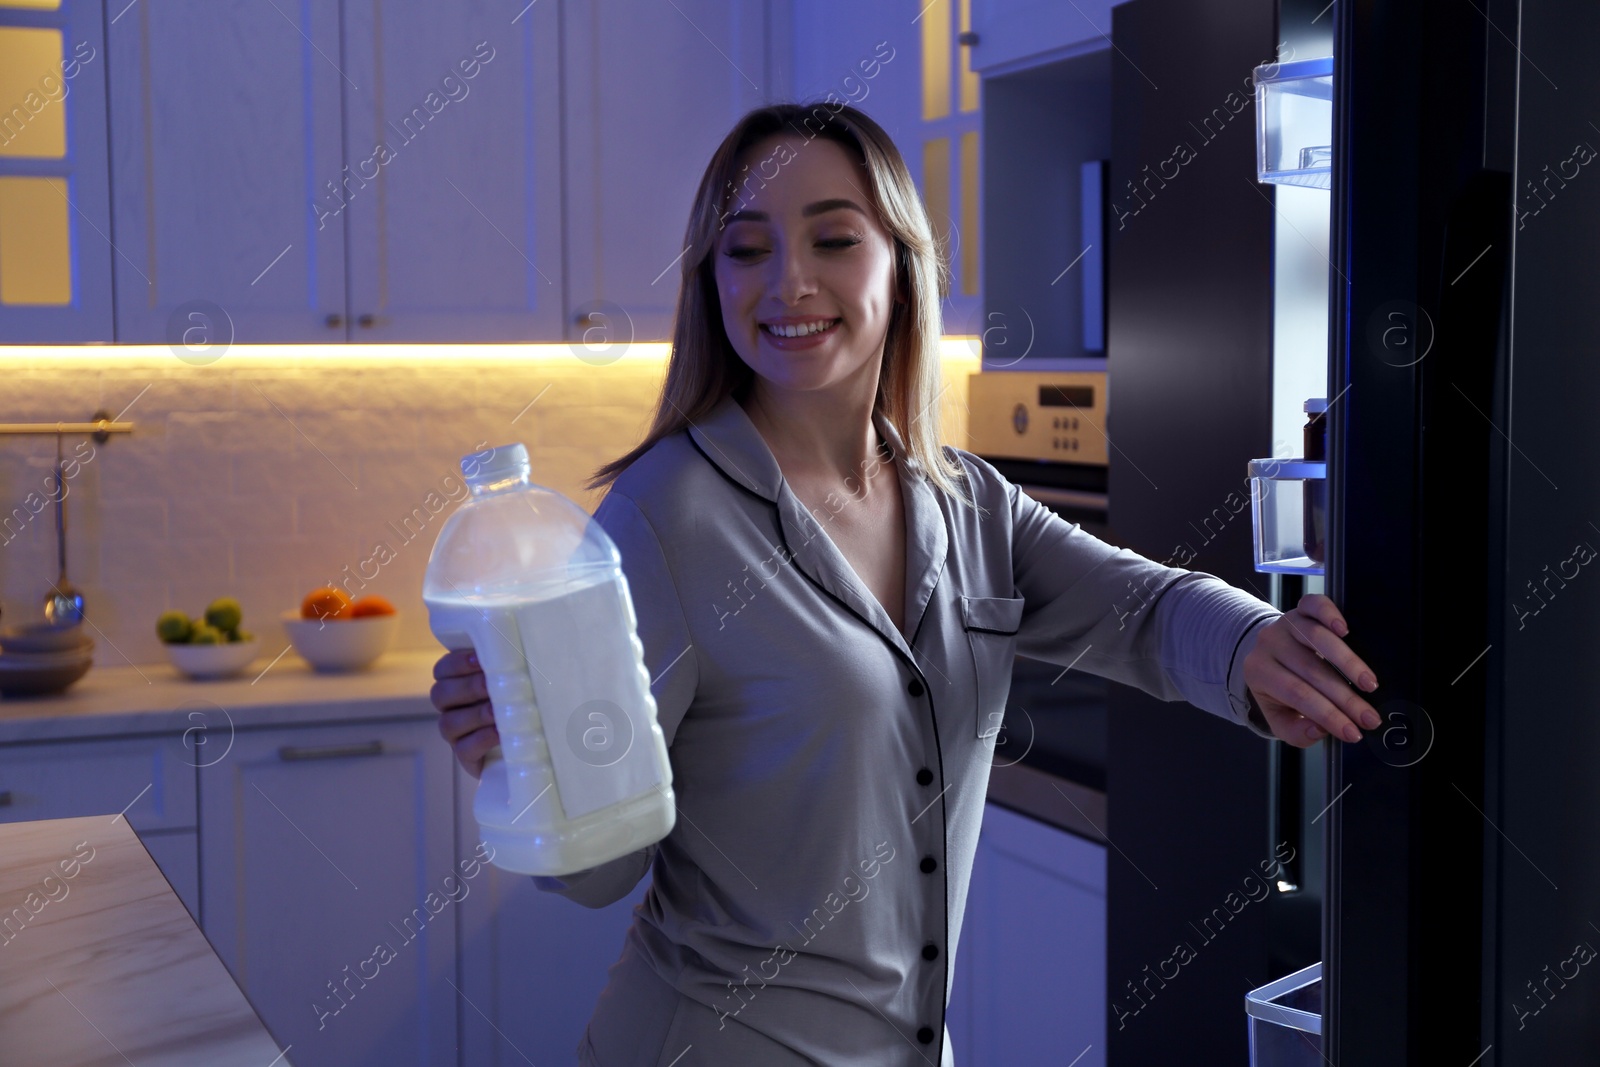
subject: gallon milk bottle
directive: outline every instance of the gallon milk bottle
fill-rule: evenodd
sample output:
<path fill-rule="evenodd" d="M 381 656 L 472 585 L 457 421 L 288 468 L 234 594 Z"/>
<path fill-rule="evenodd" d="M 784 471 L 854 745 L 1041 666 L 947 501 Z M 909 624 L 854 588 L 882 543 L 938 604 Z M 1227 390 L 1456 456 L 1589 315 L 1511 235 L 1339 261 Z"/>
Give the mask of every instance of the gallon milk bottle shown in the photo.
<path fill-rule="evenodd" d="M 432 633 L 449 649 L 474 649 L 483 672 L 501 744 L 488 753 L 473 807 L 482 840 L 493 849 L 493 864 L 514 873 L 561 876 L 604 863 L 663 839 L 675 823 L 675 806 L 669 761 L 636 631 L 637 623 L 617 548 L 602 528 L 570 499 L 531 482 L 526 447 L 514 444 L 467 456 L 460 463 L 472 496 L 446 520 L 430 555 L 423 587 Z"/>

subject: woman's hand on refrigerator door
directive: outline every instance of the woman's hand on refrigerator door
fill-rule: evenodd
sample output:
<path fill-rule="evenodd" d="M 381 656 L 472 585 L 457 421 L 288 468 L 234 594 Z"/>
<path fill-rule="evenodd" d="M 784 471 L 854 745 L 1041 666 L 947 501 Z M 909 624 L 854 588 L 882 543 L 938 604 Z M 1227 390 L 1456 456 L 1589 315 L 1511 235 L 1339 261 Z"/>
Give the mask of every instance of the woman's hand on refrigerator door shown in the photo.
<path fill-rule="evenodd" d="M 1347 683 L 1346 678 L 1368 693 L 1378 688 L 1375 674 L 1342 640 L 1350 630 L 1335 603 L 1323 594 L 1306 594 L 1294 608 L 1263 628 L 1243 666 L 1244 678 L 1275 737 L 1297 747 L 1305 748 L 1330 735 L 1352 742 L 1361 740 L 1360 728 L 1374 729 L 1382 722 L 1376 710 Z"/>
<path fill-rule="evenodd" d="M 472 650 L 453 650 L 436 661 L 430 699 L 440 713 L 439 731 L 444 740 L 450 743 L 456 757 L 464 769 L 475 778 L 481 776 L 485 755 L 500 742 L 495 726 L 484 675 Z"/>

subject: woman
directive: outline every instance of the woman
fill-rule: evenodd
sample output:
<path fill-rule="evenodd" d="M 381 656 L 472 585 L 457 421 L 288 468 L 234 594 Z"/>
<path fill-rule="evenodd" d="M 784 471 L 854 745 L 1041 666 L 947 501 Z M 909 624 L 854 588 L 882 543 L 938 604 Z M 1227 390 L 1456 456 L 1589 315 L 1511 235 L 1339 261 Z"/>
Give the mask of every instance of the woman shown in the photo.
<path fill-rule="evenodd" d="M 1378 715 L 1338 674 L 1377 684 L 1342 639 L 1344 620 L 1328 598 L 1309 595 L 1287 614 L 1206 574 L 1170 568 L 1105 544 L 1029 499 L 977 456 L 938 443 L 940 301 L 948 281 L 925 212 L 900 155 L 880 126 L 856 109 L 781 105 L 746 114 L 717 150 L 700 184 L 688 230 L 671 359 L 653 426 L 639 447 L 600 470 L 593 485 L 612 485 L 595 514 L 621 551 L 673 770 L 679 819 L 666 840 L 629 856 L 540 886 L 595 908 L 623 898 L 649 868 L 654 876 L 578 1052 L 584 1065 L 953 1064 L 943 1019 L 993 751 L 1016 653 L 1130 683 L 1165 700 L 1180 699 L 1302 748 L 1331 733 L 1353 741 Z M 443 735 L 473 775 L 497 740 L 481 674 L 468 653 L 440 658 L 433 693 Z"/>

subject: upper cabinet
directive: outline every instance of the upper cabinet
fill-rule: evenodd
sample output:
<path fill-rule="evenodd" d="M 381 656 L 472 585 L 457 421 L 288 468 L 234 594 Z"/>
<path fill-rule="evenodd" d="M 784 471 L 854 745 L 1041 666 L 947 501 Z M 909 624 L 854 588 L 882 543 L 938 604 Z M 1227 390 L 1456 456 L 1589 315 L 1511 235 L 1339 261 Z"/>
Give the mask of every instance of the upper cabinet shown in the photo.
<path fill-rule="evenodd" d="M 99 0 L 0 0 L 0 341 L 13 343 L 74 342 L 110 339 L 112 332 L 111 293 L 112 276 L 104 100 L 107 68 Z"/>
<path fill-rule="evenodd" d="M 1074 0 L 1065 4 L 1060 0 L 970 0 L 973 7 L 971 60 L 972 68 L 986 75 L 1004 73 L 1050 59 L 1064 58 L 1080 51 L 1106 48 L 1110 46 L 1111 9 L 1118 0 Z"/>
<path fill-rule="evenodd" d="M 534 70 L 554 71 L 555 11 L 534 5 L 516 19 L 499 5 L 467 0 L 413 7 L 368 0 L 342 5 L 219 5 L 199 0 L 139 5 L 109 27 L 111 126 L 117 271 L 117 340 L 177 344 L 210 330 L 223 341 L 278 342 L 421 340 L 504 341 L 559 336 L 560 301 L 557 85 Z"/>
<path fill-rule="evenodd" d="M 646 5 L 626 0 L 448 0 L 407 6 L 378 0 L 232 5 L 202 0 L 0 0 L 0 192 L 0 341 L 162 343 L 201 351 L 226 343 L 571 341 L 593 345 L 671 337 L 691 203 L 715 146 L 745 110 L 774 100 L 849 101 L 880 120 L 902 150 L 953 270 L 946 330 L 974 334 L 979 296 L 979 82 L 967 33 L 982 30 L 983 0 L 904 0 L 872 6 L 844 0 L 685 0 Z"/>
<path fill-rule="evenodd" d="M 671 3 L 640 3 L 635 0 L 562 0 L 565 107 L 566 247 L 570 337 L 592 345 L 669 338 L 679 289 L 687 223 L 700 179 L 718 144 L 743 112 L 776 98 L 767 54 L 773 4 L 748 0 L 675 0 Z"/>
<path fill-rule="evenodd" d="M 345 157 L 335 188 L 326 179 L 317 186 L 319 209 L 344 216 L 348 263 L 347 320 L 352 341 L 505 341 L 561 339 L 563 318 L 559 13 L 556 5 L 459 0 L 412 5 L 362 0 L 344 4 L 344 71 L 359 89 L 344 82 Z"/>
<path fill-rule="evenodd" d="M 345 244 L 343 226 L 317 227 L 312 209 L 324 182 L 342 177 L 340 35 L 337 5 L 226 5 L 194 0 L 137 3 L 107 28 L 117 294 L 117 339 L 122 342 L 212 344 L 240 341 L 316 341 L 342 338 L 345 313 Z"/>

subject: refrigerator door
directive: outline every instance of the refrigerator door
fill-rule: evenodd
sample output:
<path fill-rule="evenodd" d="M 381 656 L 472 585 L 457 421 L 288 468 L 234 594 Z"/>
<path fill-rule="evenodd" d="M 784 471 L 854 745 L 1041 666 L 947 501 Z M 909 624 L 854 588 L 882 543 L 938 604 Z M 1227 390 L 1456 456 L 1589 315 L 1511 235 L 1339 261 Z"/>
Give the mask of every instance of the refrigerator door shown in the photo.
<path fill-rule="evenodd" d="M 1508 1065 L 1593 1062 L 1600 1045 L 1600 981 L 1583 973 L 1599 941 L 1600 721 L 1591 708 L 1600 677 L 1600 580 L 1589 590 L 1582 573 L 1600 541 L 1600 449 L 1590 428 L 1600 372 L 1591 352 L 1600 313 L 1592 292 L 1600 258 L 1600 189 L 1586 190 L 1584 172 L 1600 138 L 1600 68 L 1584 50 L 1600 36 L 1600 7 L 1539 0 L 1461 4 L 1453 0 L 1336 6 L 1333 209 L 1333 375 L 1330 413 L 1328 589 L 1352 625 L 1348 642 L 1376 671 L 1381 687 L 1369 698 L 1386 720 L 1361 745 L 1328 747 L 1328 881 L 1324 928 L 1324 1054 L 1331 1064 L 1490 1063 Z"/>

